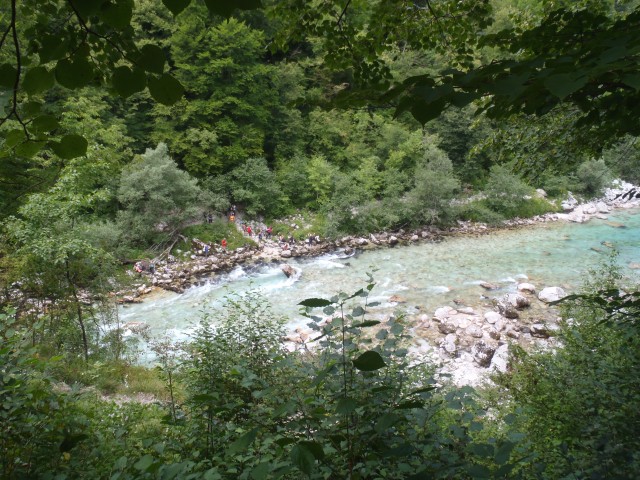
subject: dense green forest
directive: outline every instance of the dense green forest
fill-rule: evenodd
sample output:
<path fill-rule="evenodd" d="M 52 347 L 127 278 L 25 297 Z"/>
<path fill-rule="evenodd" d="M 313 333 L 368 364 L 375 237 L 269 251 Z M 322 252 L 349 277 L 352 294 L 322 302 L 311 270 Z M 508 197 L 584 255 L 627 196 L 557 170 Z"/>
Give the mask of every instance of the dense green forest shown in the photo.
<path fill-rule="evenodd" d="M 0 223 L 0 284 L 2 288 L 0 324 L 0 478 L 380 479 L 385 478 L 636 478 L 640 475 L 638 297 L 613 264 L 594 274 L 582 292 L 563 303 L 562 317 L 571 320 L 557 333 L 564 348 L 551 352 L 512 351 L 511 367 L 486 392 L 448 386 L 431 365 L 408 357 L 407 323 L 398 315 L 372 336 L 366 301 L 376 279 L 330 300 L 311 298 L 302 305 L 320 337 L 311 352 L 291 352 L 283 347 L 284 319 L 275 318 L 261 295 L 230 299 L 223 311 L 203 311 L 189 345 L 177 344 L 168 338 L 148 339 L 159 360 L 156 369 L 137 365 L 137 345 L 122 334 L 112 293 L 127 287 L 132 262 L 168 255 L 180 235 L 197 230 L 204 240 L 239 242 L 235 225 L 224 220 L 206 223 L 207 215 L 225 219 L 232 206 L 242 220 L 285 226 L 278 220 L 300 214 L 323 237 L 456 224 L 457 219 L 499 224 L 504 220 L 556 211 L 568 192 L 585 199 L 597 197 L 614 178 L 640 183 L 640 69 L 640 2 L 633 0 L 378 0 L 241 0 L 10 0 L 0 5 Z M 153 401 L 113 402 L 114 393 L 147 394 Z M 317 309 L 336 318 L 329 325 L 317 326 Z"/>

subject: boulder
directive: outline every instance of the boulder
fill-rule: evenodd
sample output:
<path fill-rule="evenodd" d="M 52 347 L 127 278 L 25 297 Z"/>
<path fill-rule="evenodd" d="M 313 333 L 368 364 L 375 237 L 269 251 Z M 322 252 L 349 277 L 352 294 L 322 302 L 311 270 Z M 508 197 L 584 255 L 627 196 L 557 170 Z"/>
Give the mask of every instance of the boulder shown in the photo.
<path fill-rule="evenodd" d="M 517 286 L 518 291 L 534 294 L 536 293 L 536 290 L 534 285 L 530 283 L 522 282 L 524 283 L 519 283 Z"/>
<path fill-rule="evenodd" d="M 497 321 L 502 319 L 502 316 L 497 312 L 491 311 L 484 313 L 484 317 L 487 322 L 491 324 L 495 324 Z"/>
<path fill-rule="evenodd" d="M 483 288 L 487 290 L 494 290 L 500 288 L 499 286 L 488 282 L 481 282 L 479 285 Z"/>
<path fill-rule="evenodd" d="M 530 302 L 527 298 L 522 295 L 515 293 L 509 293 L 504 296 L 502 302 L 510 305 L 519 310 L 523 309 L 530 306 Z"/>
<path fill-rule="evenodd" d="M 288 264 L 282 264 L 281 267 L 282 272 L 288 277 L 295 275 L 296 271 L 296 269 L 290 265 Z"/>
<path fill-rule="evenodd" d="M 280 257 L 283 258 L 290 258 L 292 257 L 292 253 L 291 250 L 282 250 L 280 254 Z"/>
<path fill-rule="evenodd" d="M 400 303 L 406 303 L 406 299 L 405 298 L 398 295 L 393 295 L 389 298 L 389 302 Z"/>
<path fill-rule="evenodd" d="M 495 304 L 500 314 L 501 315 L 509 319 L 515 319 L 519 318 L 519 314 L 514 306 L 510 303 L 506 303 L 502 301 L 495 301 Z"/>
<path fill-rule="evenodd" d="M 457 327 L 454 323 L 447 321 L 443 321 L 438 324 L 438 329 L 442 334 L 446 335 L 455 333 L 457 329 Z"/>
<path fill-rule="evenodd" d="M 547 287 L 540 291 L 538 295 L 538 299 L 546 303 L 548 303 L 556 301 L 567 296 L 566 292 L 560 287 Z"/>
<path fill-rule="evenodd" d="M 391 236 L 388 240 L 388 244 L 393 246 L 394 245 L 398 244 L 399 241 L 397 237 L 395 236 Z"/>
<path fill-rule="evenodd" d="M 503 344 L 498 347 L 495 351 L 492 357 L 490 365 L 490 369 L 503 373 L 507 371 L 508 366 L 509 348 L 507 344 Z"/>
<path fill-rule="evenodd" d="M 419 241 L 419 236 L 414 234 L 414 235 L 411 236 L 411 241 L 414 242 L 415 242 Z"/>
<path fill-rule="evenodd" d="M 465 333 L 470 336 L 476 338 L 481 338 L 483 337 L 483 333 L 482 329 L 478 326 L 474 324 L 470 325 L 466 328 Z"/>
<path fill-rule="evenodd" d="M 443 320 L 447 318 L 451 315 L 454 315 L 450 312 L 455 312 L 455 311 L 452 307 L 448 306 L 437 308 L 434 313 L 434 318 L 438 319 L 439 320 Z"/>
<path fill-rule="evenodd" d="M 452 356 L 455 356 L 457 352 L 457 339 L 456 335 L 452 333 L 447 335 L 441 342 L 440 345 L 446 353 Z"/>
<path fill-rule="evenodd" d="M 459 313 L 471 315 L 475 315 L 473 308 L 469 307 L 460 307 L 462 308 L 458 308 L 457 310 Z"/>
<path fill-rule="evenodd" d="M 486 368 L 490 366 L 491 362 L 496 350 L 491 346 L 482 341 L 478 341 L 472 348 L 472 353 L 475 363 L 481 367 Z"/>

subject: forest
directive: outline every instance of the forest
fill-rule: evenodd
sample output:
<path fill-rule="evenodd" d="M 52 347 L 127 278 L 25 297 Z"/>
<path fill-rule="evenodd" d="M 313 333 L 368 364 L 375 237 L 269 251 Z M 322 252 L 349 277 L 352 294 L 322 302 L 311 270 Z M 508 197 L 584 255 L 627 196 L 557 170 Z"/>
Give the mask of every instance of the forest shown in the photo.
<path fill-rule="evenodd" d="M 632 479 L 640 477 L 640 348 L 639 341 L 640 289 L 624 276 L 614 256 L 557 307 L 564 321 L 557 335 L 561 349 L 529 351 L 513 346 L 508 371 L 495 375 L 487 388 L 455 387 L 429 362 L 411 355 L 409 325 L 401 313 L 381 323 L 368 317 L 377 281 L 374 271 L 351 290 L 328 299 L 312 296 L 299 305 L 317 335 L 310 349 L 291 351 L 284 343 L 286 319 L 274 314 L 265 295 L 230 295 L 224 309 L 201 309 L 187 344 L 168 337 L 143 338 L 157 359 L 153 366 L 140 363 L 141 341 L 123 332 L 115 293 L 132 287 L 132 267 L 137 261 L 166 259 L 189 236 L 216 245 L 229 239 L 229 249 L 256 246 L 238 232 L 239 221 L 273 226 L 277 232 L 303 239 L 310 234 L 329 239 L 429 227 L 448 228 L 467 220 L 498 228 L 506 220 L 558 212 L 568 193 L 585 200 L 598 198 L 615 178 L 640 185 L 640 1 L 629 0 L 7 0 L 0 7 L 0 479 L 428 479 Z M 290 218 L 304 218 L 305 227 L 292 231 Z"/>

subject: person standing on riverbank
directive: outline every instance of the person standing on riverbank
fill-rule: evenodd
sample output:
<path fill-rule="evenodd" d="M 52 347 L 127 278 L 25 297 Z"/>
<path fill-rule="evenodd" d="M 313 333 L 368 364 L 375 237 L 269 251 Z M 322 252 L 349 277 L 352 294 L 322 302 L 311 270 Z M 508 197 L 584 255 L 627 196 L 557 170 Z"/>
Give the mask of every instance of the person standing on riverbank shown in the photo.
<path fill-rule="evenodd" d="M 226 238 L 223 238 L 221 242 L 221 246 L 224 252 L 225 251 L 226 253 L 227 249 L 227 242 Z"/>

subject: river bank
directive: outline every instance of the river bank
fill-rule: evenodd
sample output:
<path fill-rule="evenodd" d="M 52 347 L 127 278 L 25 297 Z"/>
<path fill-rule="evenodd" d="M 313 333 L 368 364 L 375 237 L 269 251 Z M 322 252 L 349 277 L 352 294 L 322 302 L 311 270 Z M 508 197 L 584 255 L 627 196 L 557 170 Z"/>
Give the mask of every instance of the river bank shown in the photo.
<path fill-rule="evenodd" d="M 562 203 L 563 213 L 550 213 L 526 219 L 510 219 L 498 225 L 458 221 L 458 225 L 444 229 L 433 226 L 427 226 L 417 229 L 382 232 L 365 236 L 347 236 L 332 240 L 326 239 L 311 243 L 302 242 L 280 243 L 274 240 L 264 240 L 258 245 L 238 248 L 232 251 L 217 251 L 206 255 L 201 242 L 192 238 L 192 244 L 197 248 L 188 253 L 188 259 L 181 259 L 171 256 L 156 264 L 153 272 L 129 273 L 138 277 L 133 284 L 133 289 L 115 292 L 118 303 L 139 303 L 158 288 L 182 294 L 190 287 L 202 285 L 213 280 L 221 274 L 227 273 L 240 266 L 257 266 L 267 264 L 282 264 L 284 273 L 288 276 L 294 273 L 285 263 L 293 258 L 315 257 L 337 251 L 349 256 L 361 251 L 378 248 L 417 244 L 421 242 L 439 242 L 448 237 L 485 235 L 493 232 L 526 227 L 544 223 L 563 221 L 568 222 L 583 223 L 594 217 L 603 219 L 611 212 L 621 209 L 636 208 L 640 206 L 640 199 L 633 195 L 622 197 L 626 193 L 639 189 L 631 184 L 620 182 L 616 186 L 607 189 L 602 198 L 581 204 L 571 195 Z"/>

